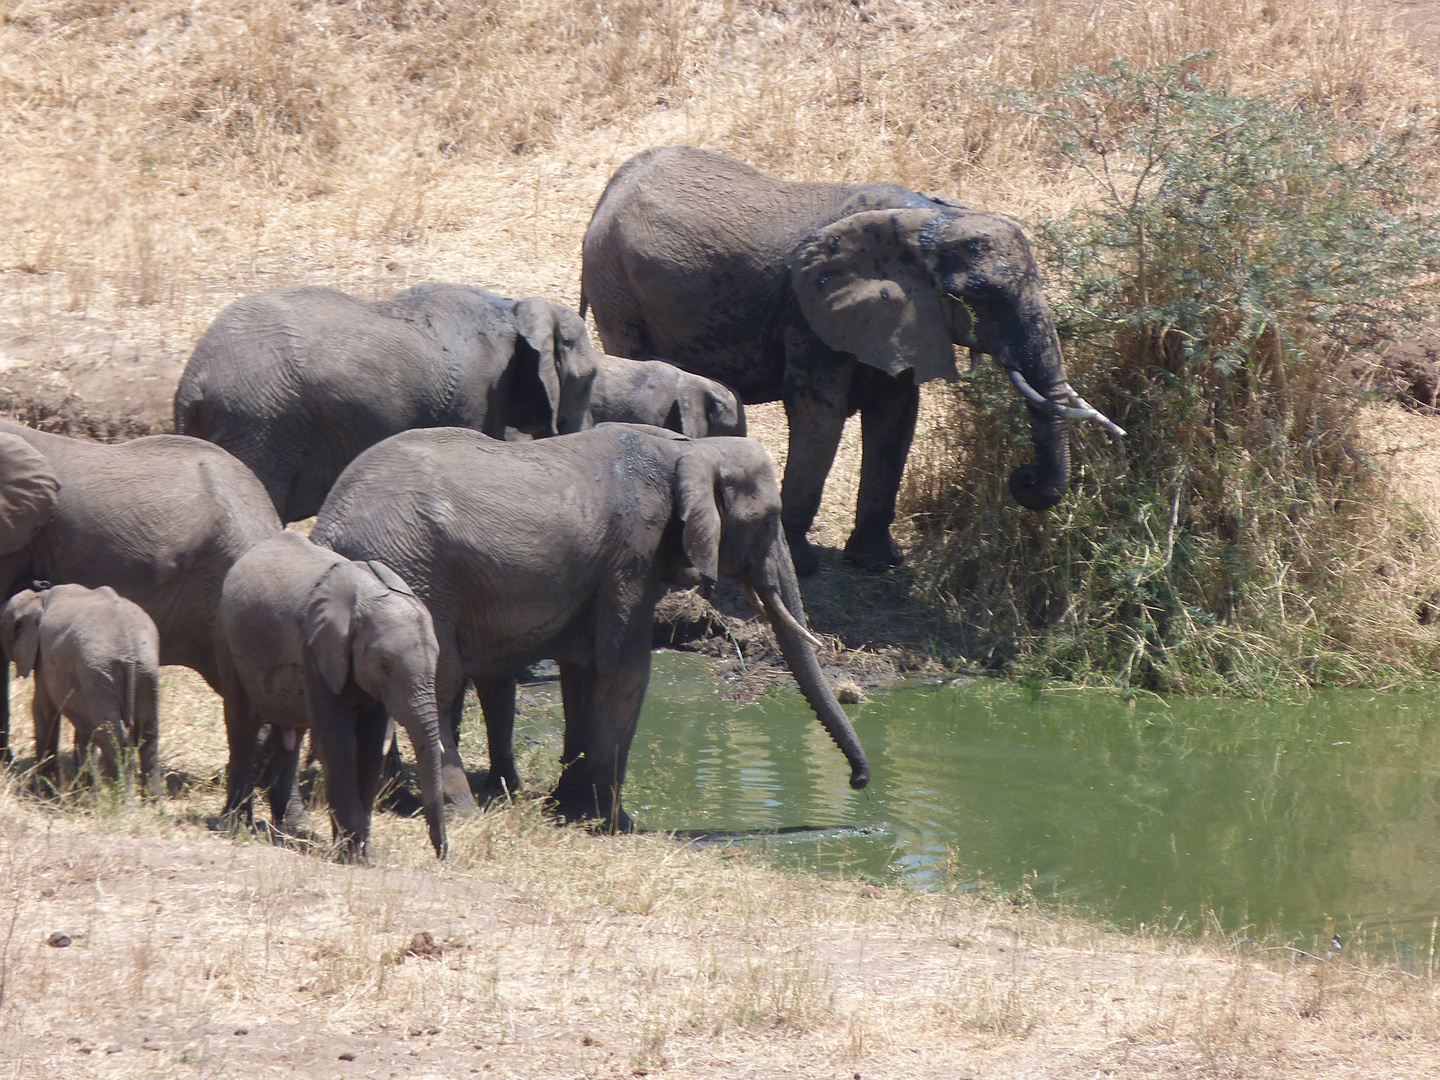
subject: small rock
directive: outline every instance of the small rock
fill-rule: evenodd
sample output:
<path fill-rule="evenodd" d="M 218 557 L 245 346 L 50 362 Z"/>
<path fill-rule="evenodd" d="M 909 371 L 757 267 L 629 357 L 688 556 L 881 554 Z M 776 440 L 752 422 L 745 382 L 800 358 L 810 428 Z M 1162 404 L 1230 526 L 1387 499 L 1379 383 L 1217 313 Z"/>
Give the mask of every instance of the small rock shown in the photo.
<path fill-rule="evenodd" d="M 338 1055 L 338 1059 L 342 1061 L 354 1061 L 356 1058 L 356 1053 L 347 1051 Z"/>
<path fill-rule="evenodd" d="M 51 948 L 64 948 L 69 947 L 72 943 L 72 938 L 60 931 L 57 931 L 48 936 L 47 943 Z"/>
<path fill-rule="evenodd" d="M 863 897 L 874 899 L 878 899 L 882 898 L 886 895 L 884 889 L 872 883 L 867 883 L 861 887 L 860 892 Z"/>
<path fill-rule="evenodd" d="M 244 1027 L 235 1028 L 234 1035 L 241 1036 L 248 1035 L 248 1028 Z"/>
<path fill-rule="evenodd" d="M 861 687 L 855 680 L 846 678 L 840 681 L 835 688 L 835 693 L 837 701 L 842 704 L 859 704 L 869 700 Z"/>

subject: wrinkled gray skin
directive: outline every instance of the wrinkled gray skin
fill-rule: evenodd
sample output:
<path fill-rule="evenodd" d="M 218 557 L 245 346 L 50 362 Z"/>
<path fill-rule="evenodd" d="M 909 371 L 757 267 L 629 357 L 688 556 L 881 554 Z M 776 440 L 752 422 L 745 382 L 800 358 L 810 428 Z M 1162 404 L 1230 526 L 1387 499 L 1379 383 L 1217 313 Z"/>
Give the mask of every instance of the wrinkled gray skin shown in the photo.
<path fill-rule="evenodd" d="M 110 587 L 150 615 L 160 635 L 160 663 L 192 667 L 218 692 L 217 615 L 222 582 L 229 568 L 243 553 L 282 529 L 265 491 L 250 471 L 226 452 L 209 443 L 172 435 L 151 436 L 112 446 L 37 431 L 10 421 L 0 421 L 0 596 L 8 597 L 33 580 Z M 8 754 L 8 690 L 0 679 L 0 753 Z"/>
<path fill-rule="evenodd" d="M 605 351 L 641 359 L 658 356 L 734 387 L 746 404 L 784 400 L 791 434 L 783 490 L 783 524 L 799 573 L 812 573 L 819 563 L 805 536 L 814 518 L 847 416 L 861 412 L 863 452 L 855 527 L 844 550 L 847 560 L 873 569 L 902 562 L 890 532 L 897 494 L 917 417 L 919 383 L 956 377 L 954 345 L 992 355 L 1003 368 L 1019 370 L 1040 395 L 1059 400 L 1068 390 L 1061 352 L 1027 239 L 1009 219 L 890 184 L 791 183 L 773 178 L 731 158 L 691 147 L 651 148 L 627 162 L 613 175 L 594 212 L 584 240 L 581 312 L 591 306 Z M 1056 504 L 1067 490 L 1069 458 L 1065 420 L 1028 404 L 1037 462 L 1014 470 L 1009 482 L 1014 499 L 1034 511 Z"/>
<path fill-rule="evenodd" d="M 220 621 L 225 643 L 225 716 L 230 755 L 225 813 L 251 819 L 257 734 L 264 723 L 279 729 L 284 753 L 270 797 L 273 822 L 283 828 L 306 727 L 322 764 L 335 837 L 351 855 L 367 855 L 373 807 L 382 783 L 384 744 L 390 716 L 409 734 L 418 765 L 423 809 L 433 847 L 443 859 L 447 846 L 440 782 L 441 748 L 434 679 L 438 649 L 429 612 L 400 577 L 380 563 L 351 562 L 293 532 L 285 532 L 242 555 L 226 577 L 220 603 Z"/>
<path fill-rule="evenodd" d="M 565 716 L 562 774 L 550 803 L 563 820 L 599 818 L 618 830 L 631 827 L 618 795 L 650 670 L 653 607 L 668 584 L 710 586 L 723 574 L 753 588 L 801 690 L 851 764 L 851 786 L 863 787 L 870 773 L 864 754 L 804 635 L 804 613 L 793 567 L 780 531 L 778 488 L 767 452 L 754 440 L 735 438 L 692 440 L 655 428 L 608 424 L 584 433 L 528 443 L 498 443 L 456 428 L 407 432 L 378 445 L 356 459 L 336 483 L 320 514 L 311 537 L 353 559 L 381 559 L 409 582 L 430 608 L 441 650 L 437 670 L 447 799 L 466 782 L 455 746 L 466 677 L 473 680 L 484 712 L 490 748 L 492 792 L 513 791 L 519 785 L 512 746 L 516 676 L 537 660 L 550 657 L 559 663 Z"/>
<path fill-rule="evenodd" d="M 137 747 L 144 794 L 157 799 L 162 795 L 158 748 L 159 633 L 145 611 L 106 586 L 94 590 L 69 583 L 38 591 L 24 588 L 0 608 L 0 646 L 21 677 L 36 673 L 32 709 L 40 772 L 59 784 L 59 740 L 62 714 L 75 724 L 77 765 L 88 762 L 92 738 L 101 750 L 103 777 L 113 782 L 121 776 L 121 760 L 126 749 Z"/>
<path fill-rule="evenodd" d="M 262 293 L 236 301 L 220 313 L 198 342 L 178 385 L 174 406 L 176 431 L 222 445 L 255 472 L 286 522 L 314 515 L 336 477 L 359 452 L 390 435 L 416 427 L 462 426 L 504 439 L 507 430 L 537 437 L 580 430 L 588 424 L 587 411 L 597 356 L 582 320 L 572 311 L 542 299 L 511 300 L 466 286 L 428 283 L 381 301 L 365 301 L 329 288 L 305 287 Z"/>
<path fill-rule="evenodd" d="M 598 358 L 596 377 L 592 388 L 589 414 L 593 425 L 608 422 L 644 424 L 665 428 L 693 438 L 716 436 L 745 436 L 746 422 L 743 407 L 736 394 L 721 383 L 686 371 L 660 360 L 640 361 L 602 354 Z"/>

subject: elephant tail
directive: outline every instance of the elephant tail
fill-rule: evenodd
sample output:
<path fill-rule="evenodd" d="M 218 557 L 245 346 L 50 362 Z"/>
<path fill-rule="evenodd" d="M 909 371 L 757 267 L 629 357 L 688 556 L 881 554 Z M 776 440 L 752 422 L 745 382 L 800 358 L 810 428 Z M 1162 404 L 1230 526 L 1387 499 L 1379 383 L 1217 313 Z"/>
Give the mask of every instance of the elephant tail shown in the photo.
<path fill-rule="evenodd" d="M 199 387 L 182 378 L 174 399 L 174 430 L 178 434 L 199 438 L 206 438 L 202 416 L 204 399 L 203 394 Z"/>

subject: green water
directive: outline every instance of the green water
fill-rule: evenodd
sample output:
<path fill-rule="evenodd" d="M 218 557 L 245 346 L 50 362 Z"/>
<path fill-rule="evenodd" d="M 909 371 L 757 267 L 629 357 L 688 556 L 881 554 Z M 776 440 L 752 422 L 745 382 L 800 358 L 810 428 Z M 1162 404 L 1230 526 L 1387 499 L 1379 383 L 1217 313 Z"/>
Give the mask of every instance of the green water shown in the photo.
<path fill-rule="evenodd" d="M 632 753 L 624 803 L 642 828 L 742 832 L 804 826 L 817 830 L 742 842 L 765 843 L 786 860 L 915 883 L 984 882 L 1003 891 L 1021 889 L 1129 924 L 1193 925 L 1209 909 L 1227 929 L 1309 941 L 1332 919 L 1343 937 L 1427 950 L 1440 899 L 1440 693 L 1324 693 L 1299 706 L 1184 699 L 1127 703 L 1105 694 L 1062 690 L 1036 693 L 995 681 L 900 686 L 849 710 L 874 774 L 867 791 L 851 791 L 846 764 L 794 690 L 742 706 L 720 700 L 724 687 L 697 657 L 660 653 Z"/>

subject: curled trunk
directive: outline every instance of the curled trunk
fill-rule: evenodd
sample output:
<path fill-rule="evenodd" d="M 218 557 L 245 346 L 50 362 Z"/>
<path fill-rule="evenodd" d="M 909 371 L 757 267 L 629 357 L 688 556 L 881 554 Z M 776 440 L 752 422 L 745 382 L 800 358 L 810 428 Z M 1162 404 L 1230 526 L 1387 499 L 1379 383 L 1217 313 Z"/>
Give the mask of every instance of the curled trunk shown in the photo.
<path fill-rule="evenodd" d="M 1028 403 L 1027 407 L 1035 450 L 1035 462 L 1013 469 L 1009 481 L 1011 494 L 1017 503 L 1033 511 L 1044 510 L 1058 503 L 1067 492 L 1069 467 L 1068 422 L 1064 417 Z M 1001 351 L 997 358 L 1007 370 L 1018 370 L 1039 394 L 1050 400 L 1061 400 L 1069 389 L 1059 344 L 1052 321 L 1041 301 L 1036 310 L 1020 318 L 1015 349 Z"/>

